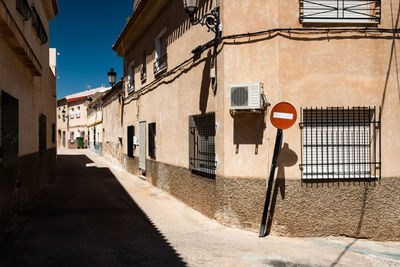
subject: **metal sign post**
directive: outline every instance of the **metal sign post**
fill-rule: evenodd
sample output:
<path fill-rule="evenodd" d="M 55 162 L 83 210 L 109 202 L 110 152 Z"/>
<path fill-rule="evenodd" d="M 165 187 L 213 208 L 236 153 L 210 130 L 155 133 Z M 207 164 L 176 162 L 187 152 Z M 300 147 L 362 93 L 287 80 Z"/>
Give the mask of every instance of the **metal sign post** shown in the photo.
<path fill-rule="evenodd" d="M 262 218 L 260 229 L 259 237 L 264 237 L 265 233 L 266 224 L 270 202 L 273 183 L 277 161 L 281 147 L 282 143 L 283 132 L 282 129 L 287 129 L 291 127 L 295 122 L 297 117 L 297 113 L 295 108 L 290 104 L 285 102 L 281 102 L 273 107 L 270 118 L 272 124 L 277 128 L 277 132 L 273 156 L 269 178 L 266 196 Z"/>

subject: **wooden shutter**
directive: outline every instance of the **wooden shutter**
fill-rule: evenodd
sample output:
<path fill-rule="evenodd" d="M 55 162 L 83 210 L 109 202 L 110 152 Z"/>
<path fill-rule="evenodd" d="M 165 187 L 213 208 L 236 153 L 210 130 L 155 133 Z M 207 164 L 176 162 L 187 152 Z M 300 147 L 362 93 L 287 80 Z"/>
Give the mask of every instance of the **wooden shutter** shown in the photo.
<path fill-rule="evenodd" d="M 148 126 L 148 153 L 149 157 L 155 157 L 155 143 L 156 127 L 156 123 L 149 123 Z"/>
<path fill-rule="evenodd" d="M 128 157 L 134 157 L 134 146 L 133 139 L 135 134 L 135 130 L 134 126 L 128 126 L 127 129 L 127 153 Z"/>

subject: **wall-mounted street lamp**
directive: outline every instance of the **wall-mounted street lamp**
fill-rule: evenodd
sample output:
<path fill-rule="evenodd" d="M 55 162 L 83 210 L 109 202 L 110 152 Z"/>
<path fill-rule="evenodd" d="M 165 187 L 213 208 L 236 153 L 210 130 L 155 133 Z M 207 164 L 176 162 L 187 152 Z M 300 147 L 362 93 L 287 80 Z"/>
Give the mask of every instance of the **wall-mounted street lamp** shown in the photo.
<path fill-rule="evenodd" d="M 112 67 L 108 73 L 107 72 L 108 76 L 108 79 L 111 86 L 113 86 L 114 85 L 116 81 L 116 77 L 117 73 L 115 72 L 113 68 Z"/>
<path fill-rule="evenodd" d="M 90 106 L 91 105 L 93 100 L 91 96 L 88 96 L 87 99 L 88 106 Z"/>
<path fill-rule="evenodd" d="M 208 13 L 207 13 L 200 18 L 196 18 L 195 15 L 199 8 L 199 0 L 183 0 L 184 10 L 188 15 L 191 23 L 192 25 L 196 25 L 199 24 L 203 26 L 207 26 L 209 32 L 210 30 L 214 32 L 216 36 L 215 37 L 216 39 L 220 37 L 221 36 L 220 21 L 220 15 L 219 6 L 218 6 L 212 10 Z"/>
<path fill-rule="evenodd" d="M 220 22 L 220 10 L 219 5 L 208 13 L 205 14 L 200 18 L 195 17 L 196 12 L 199 10 L 199 0 L 183 0 L 184 11 L 188 14 L 191 24 L 195 25 L 199 24 L 203 26 L 207 26 L 208 31 L 212 30 L 215 34 L 214 43 L 214 50 L 213 61 L 214 67 L 210 69 L 210 75 L 212 88 L 215 96 L 217 89 L 217 52 L 218 44 L 220 40 L 222 30 Z M 204 47 L 203 45 L 200 45 L 195 48 L 192 51 L 193 54 L 197 54 L 203 51 Z"/>

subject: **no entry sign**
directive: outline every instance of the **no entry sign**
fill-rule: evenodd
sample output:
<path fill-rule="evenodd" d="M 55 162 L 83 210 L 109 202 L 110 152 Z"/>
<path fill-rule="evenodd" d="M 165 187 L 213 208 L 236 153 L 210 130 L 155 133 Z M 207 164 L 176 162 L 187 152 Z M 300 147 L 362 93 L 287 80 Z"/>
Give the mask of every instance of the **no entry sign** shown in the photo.
<path fill-rule="evenodd" d="M 275 105 L 271 111 L 270 120 L 273 125 L 278 129 L 274 148 L 274 152 L 272 161 L 270 174 L 268 182 L 267 192 L 265 202 L 262 218 L 260 229 L 259 237 L 263 237 L 265 234 L 266 221 L 268 213 L 272 191 L 273 182 L 274 178 L 277 161 L 281 149 L 283 132 L 282 130 L 290 128 L 295 123 L 297 118 L 297 114 L 296 110 L 292 104 L 286 102 L 282 102 Z"/>
<path fill-rule="evenodd" d="M 271 112 L 270 119 L 272 125 L 279 129 L 287 129 L 291 127 L 295 123 L 297 118 L 297 114 L 296 110 L 292 104 L 285 102 L 280 102 L 274 106 Z"/>

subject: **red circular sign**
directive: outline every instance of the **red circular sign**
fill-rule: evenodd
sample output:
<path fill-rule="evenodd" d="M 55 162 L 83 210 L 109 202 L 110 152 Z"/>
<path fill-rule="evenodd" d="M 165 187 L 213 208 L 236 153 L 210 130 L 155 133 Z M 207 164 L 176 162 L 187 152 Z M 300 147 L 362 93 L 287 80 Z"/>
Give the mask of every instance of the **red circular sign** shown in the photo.
<path fill-rule="evenodd" d="M 296 121 L 297 117 L 297 113 L 295 107 L 289 103 L 285 102 L 281 102 L 277 104 L 276 104 L 271 111 L 270 118 L 272 125 L 279 129 L 287 129 L 291 127 Z"/>

